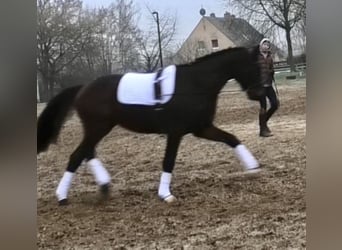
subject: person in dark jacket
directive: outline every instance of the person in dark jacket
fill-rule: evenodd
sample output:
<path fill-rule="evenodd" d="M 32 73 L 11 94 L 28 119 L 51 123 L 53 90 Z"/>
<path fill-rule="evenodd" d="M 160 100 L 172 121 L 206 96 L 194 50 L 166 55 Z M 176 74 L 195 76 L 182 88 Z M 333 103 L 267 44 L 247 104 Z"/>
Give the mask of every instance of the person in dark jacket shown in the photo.
<path fill-rule="evenodd" d="M 265 38 L 261 40 L 259 45 L 260 53 L 258 56 L 258 61 L 260 66 L 261 74 L 261 82 L 265 89 L 265 96 L 260 99 L 259 124 L 260 130 L 260 137 L 267 137 L 272 136 L 271 130 L 268 128 L 267 123 L 270 118 L 279 107 L 279 100 L 277 94 L 275 90 L 274 81 L 274 74 L 273 61 L 270 48 L 271 48 L 271 44 L 269 38 Z M 270 103 L 270 107 L 267 111 L 267 101 L 267 97 Z"/>

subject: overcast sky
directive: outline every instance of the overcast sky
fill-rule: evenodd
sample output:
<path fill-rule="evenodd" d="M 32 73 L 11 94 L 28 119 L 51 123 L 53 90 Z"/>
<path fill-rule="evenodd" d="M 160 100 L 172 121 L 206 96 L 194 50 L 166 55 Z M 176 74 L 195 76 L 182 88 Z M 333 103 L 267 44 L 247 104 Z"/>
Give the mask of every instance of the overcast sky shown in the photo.
<path fill-rule="evenodd" d="M 168 13 L 175 14 L 177 18 L 177 33 L 175 39 L 177 43 L 181 43 L 188 37 L 199 21 L 201 17 L 199 10 L 203 7 L 206 11 L 206 15 L 209 15 L 210 13 L 214 13 L 218 16 L 222 16 L 227 9 L 224 5 L 222 0 L 133 0 L 134 3 L 139 10 L 141 10 L 141 16 L 139 24 L 140 28 L 143 29 L 148 25 L 147 18 L 150 15 L 146 7 L 147 4 L 150 7 L 152 11 L 158 11 L 160 16 L 163 13 Z M 99 7 L 103 6 L 106 7 L 115 0 L 83 0 L 84 5 L 90 7 Z"/>

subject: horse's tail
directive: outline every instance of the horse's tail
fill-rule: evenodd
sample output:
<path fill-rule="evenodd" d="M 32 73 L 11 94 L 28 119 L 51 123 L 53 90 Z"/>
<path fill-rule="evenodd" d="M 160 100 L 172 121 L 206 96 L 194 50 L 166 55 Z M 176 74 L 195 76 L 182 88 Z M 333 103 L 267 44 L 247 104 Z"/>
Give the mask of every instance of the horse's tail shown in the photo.
<path fill-rule="evenodd" d="M 62 126 L 66 119 L 67 115 L 69 111 L 73 105 L 74 100 L 82 85 L 79 85 L 68 88 L 64 90 L 53 98 L 49 102 L 38 118 L 37 127 L 37 154 L 43 151 L 47 150 L 48 146 L 52 143 L 56 142 L 59 133 Z"/>

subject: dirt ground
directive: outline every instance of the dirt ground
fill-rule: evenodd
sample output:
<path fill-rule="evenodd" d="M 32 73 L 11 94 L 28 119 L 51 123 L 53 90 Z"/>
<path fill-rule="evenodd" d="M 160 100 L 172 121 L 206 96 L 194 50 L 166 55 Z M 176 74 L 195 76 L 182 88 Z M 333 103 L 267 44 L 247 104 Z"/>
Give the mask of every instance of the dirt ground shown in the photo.
<path fill-rule="evenodd" d="M 281 107 L 268 124 L 274 133 L 274 137 L 262 138 L 258 137 L 258 103 L 248 100 L 234 83 L 220 94 L 215 124 L 221 128 L 236 135 L 249 148 L 264 167 L 264 171 L 252 178 L 242 174 L 242 169 L 231 148 L 219 143 L 211 142 L 188 135 L 184 137 L 179 150 L 173 177 L 172 190 L 178 201 L 174 204 L 170 205 L 158 200 L 157 192 L 165 143 L 164 136 L 138 134 L 116 127 L 101 143 L 98 148 L 98 155 L 112 176 L 111 196 L 107 202 L 101 201 L 98 189 L 90 172 L 83 165 L 79 169 L 69 193 L 70 205 L 58 208 L 55 194 L 55 190 L 67 164 L 68 157 L 80 141 L 82 132 L 78 119 L 74 116 L 64 125 L 57 145 L 52 145 L 48 151 L 37 156 L 37 243 L 39 249 L 306 249 L 306 219 L 305 186 L 306 153 L 305 144 L 306 122 L 305 106 L 306 98 L 306 89 L 304 80 L 296 80 L 278 85 Z M 42 105 L 38 105 L 37 112 L 41 111 Z"/>

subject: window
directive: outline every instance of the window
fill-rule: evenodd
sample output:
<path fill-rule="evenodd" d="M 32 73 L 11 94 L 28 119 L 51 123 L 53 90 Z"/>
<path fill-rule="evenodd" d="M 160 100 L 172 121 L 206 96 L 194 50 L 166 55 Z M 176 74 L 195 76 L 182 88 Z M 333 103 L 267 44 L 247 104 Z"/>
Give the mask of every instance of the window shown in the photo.
<path fill-rule="evenodd" d="M 204 41 L 198 41 L 198 49 L 205 49 L 205 45 Z"/>
<path fill-rule="evenodd" d="M 219 47 L 218 42 L 218 40 L 217 39 L 213 39 L 212 41 L 211 39 L 212 47 L 213 48 L 218 48 Z"/>

